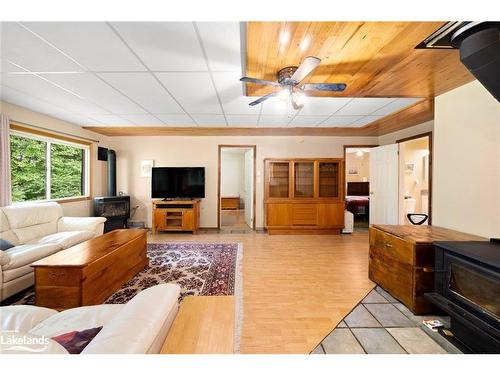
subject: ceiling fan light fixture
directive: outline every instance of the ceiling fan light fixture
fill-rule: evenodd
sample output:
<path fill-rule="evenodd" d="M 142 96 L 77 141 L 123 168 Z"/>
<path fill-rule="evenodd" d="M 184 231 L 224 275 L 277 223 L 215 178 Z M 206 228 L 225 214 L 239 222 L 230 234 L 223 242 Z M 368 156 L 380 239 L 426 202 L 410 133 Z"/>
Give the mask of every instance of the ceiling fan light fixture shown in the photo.
<path fill-rule="evenodd" d="M 306 100 L 306 96 L 302 93 L 298 92 L 295 92 L 291 95 L 293 95 L 293 100 L 297 106 L 302 107 L 304 104 Z"/>

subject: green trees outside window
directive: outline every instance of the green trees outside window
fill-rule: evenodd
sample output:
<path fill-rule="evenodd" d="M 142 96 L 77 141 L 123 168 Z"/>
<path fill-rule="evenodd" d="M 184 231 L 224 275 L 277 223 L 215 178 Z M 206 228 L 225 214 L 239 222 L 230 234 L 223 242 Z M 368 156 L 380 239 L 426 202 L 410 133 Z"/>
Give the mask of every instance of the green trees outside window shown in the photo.
<path fill-rule="evenodd" d="M 12 201 L 16 202 L 77 197 L 85 195 L 85 149 L 75 146 L 21 136 L 16 134 L 10 134 L 11 158 Z"/>

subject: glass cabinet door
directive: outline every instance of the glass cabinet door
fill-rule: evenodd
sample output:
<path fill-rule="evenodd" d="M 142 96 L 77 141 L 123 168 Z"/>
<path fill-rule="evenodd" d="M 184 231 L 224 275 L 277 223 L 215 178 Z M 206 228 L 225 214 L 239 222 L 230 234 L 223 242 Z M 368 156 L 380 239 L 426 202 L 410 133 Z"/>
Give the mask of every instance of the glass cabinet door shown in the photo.
<path fill-rule="evenodd" d="M 310 198 L 314 196 L 314 162 L 294 162 L 294 197 L 299 198 Z"/>
<path fill-rule="evenodd" d="M 319 162 L 319 197 L 339 197 L 339 162 Z"/>
<path fill-rule="evenodd" d="M 289 180 L 290 176 L 289 169 L 289 162 L 269 162 L 269 198 L 289 198 Z"/>

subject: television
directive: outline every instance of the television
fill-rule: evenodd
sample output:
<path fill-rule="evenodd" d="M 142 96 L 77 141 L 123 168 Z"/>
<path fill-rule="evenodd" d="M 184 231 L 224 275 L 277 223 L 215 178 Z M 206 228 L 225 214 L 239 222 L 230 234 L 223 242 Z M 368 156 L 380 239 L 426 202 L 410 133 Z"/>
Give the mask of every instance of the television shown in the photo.
<path fill-rule="evenodd" d="M 152 167 L 152 198 L 173 199 L 182 199 L 205 198 L 205 167 Z"/>

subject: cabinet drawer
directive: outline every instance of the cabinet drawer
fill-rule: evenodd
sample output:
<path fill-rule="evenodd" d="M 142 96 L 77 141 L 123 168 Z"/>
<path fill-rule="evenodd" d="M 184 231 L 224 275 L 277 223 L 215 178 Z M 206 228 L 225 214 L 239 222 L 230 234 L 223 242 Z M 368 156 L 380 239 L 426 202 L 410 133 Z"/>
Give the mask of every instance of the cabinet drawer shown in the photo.
<path fill-rule="evenodd" d="M 369 233 L 370 248 L 377 248 L 383 253 L 385 257 L 391 258 L 398 262 L 408 264 L 414 266 L 414 245 L 401 239 L 401 238 L 374 228 L 370 228 Z"/>
<path fill-rule="evenodd" d="M 292 224 L 295 225 L 313 225 L 311 226 L 317 225 L 318 210 L 316 204 L 292 204 Z"/>

